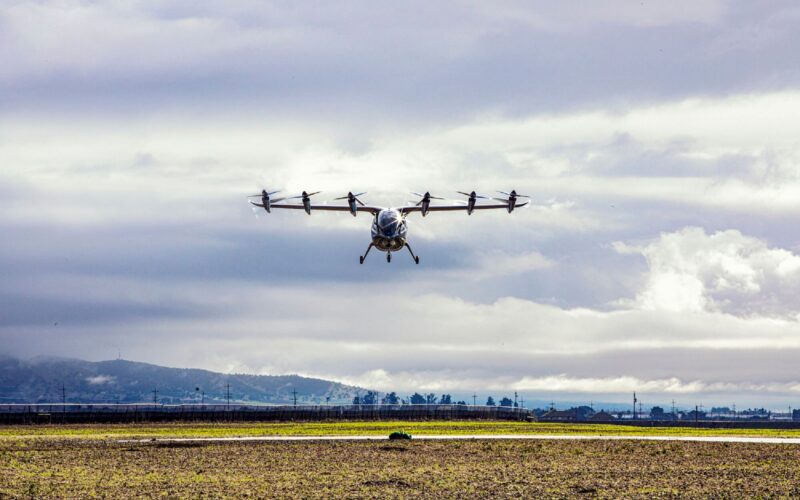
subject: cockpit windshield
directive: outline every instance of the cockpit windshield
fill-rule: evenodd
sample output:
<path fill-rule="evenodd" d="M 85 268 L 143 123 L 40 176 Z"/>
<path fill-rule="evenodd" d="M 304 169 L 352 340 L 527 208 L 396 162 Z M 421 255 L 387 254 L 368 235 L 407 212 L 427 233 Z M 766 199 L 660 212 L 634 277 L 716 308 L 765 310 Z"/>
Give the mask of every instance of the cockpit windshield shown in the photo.
<path fill-rule="evenodd" d="M 396 233 L 401 222 L 401 218 L 399 213 L 392 211 L 384 211 L 379 214 L 378 221 L 378 225 L 382 233 L 387 235 L 391 235 Z"/>

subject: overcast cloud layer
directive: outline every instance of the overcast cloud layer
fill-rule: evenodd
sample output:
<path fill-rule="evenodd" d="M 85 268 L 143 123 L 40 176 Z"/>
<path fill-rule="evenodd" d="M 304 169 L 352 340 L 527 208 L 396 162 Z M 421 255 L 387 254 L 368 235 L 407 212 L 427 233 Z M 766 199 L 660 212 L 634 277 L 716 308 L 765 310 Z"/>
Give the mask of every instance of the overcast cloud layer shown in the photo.
<path fill-rule="evenodd" d="M 520 392 L 531 398 L 626 399 L 634 389 L 653 402 L 716 402 L 784 406 L 800 399 L 800 302 L 800 167 L 799 7 L 793 2 L 595 2 L 401 3 L 393 7 L 366 2 L 311 4 L 228 0 L 224 2 L 3 2 L 0 11 L 0 352 L 23 357 L 45 354 L 97 359 L 117 357 L 165 364 L 254 373 L 302 373 L 388 390 Z M 372 204 L 404 205 L 411 190 L 455 197 L 455 190 L 516 190 L 533 196 L 533 207 L 513 213 L 437 214 L 410 217 L 410 242 L 422 259 L 419 267 L 399 253 L 390 266 L 376 253 L 361 267 L 357 259 L 370 240 L 367 216 L 282 213 L 254 216 L 244 197 L 263 188 L 322 190 L 321 202 L 359 189 Z"/>

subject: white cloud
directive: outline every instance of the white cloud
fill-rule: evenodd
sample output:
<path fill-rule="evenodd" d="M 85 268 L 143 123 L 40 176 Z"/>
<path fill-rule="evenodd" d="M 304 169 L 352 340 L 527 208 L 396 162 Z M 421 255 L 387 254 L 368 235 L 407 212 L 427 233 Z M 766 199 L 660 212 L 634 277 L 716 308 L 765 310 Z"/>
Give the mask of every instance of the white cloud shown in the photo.
<path fill-rule="evenodd" d="M 663 234 L 655 241 L 644 246 L 634 247 L 619 243 L 614 246 L 620 253 L 639 253 L 647 259 L 649 270 L 645 287 L 638 295 L 633 305 L 646 310 L 664 310 L 677 312 L 720 311 L 737 315 L 796 315 L 799 309 L 796 300 L 800 285 L 800 257 L 787 250 L 770 248 L 761 240 L 743 235 L 737 230 L 720 231 L 708 236 L 702 228 L 688 227 L 676 232 Z"/>
<path fill-rule="evenodd" d="M 86 378 L 87 382 L 92 385 L 101 385 L 111 383 L 115 381 L 116 377 L 107 375 L 99 375 L 95 376 L 91 376 Z"/>

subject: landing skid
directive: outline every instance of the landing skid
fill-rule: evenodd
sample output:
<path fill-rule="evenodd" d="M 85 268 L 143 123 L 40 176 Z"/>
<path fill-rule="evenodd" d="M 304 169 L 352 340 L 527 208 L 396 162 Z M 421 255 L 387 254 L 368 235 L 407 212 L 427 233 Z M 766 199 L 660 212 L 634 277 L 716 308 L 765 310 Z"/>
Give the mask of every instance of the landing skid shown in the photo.
<path fill-rule="evenodd" d="M 409 244 L 405 242 L 405 246 L 408 250 L 416 264 L 418 265 L 420 260 L 419 257 L 414 254 Z"/>
<path fill-rule="evenodd" d="M 408 243 L 405 243 L 405 248 L 407 248 L 412 257 L 412 258 L 417 265 L 419 264 L 420 260 L 419 256 L 416 256 Z M 374 244 L 370 243 L 364 255 L 359 257 L 359 263 L 362 264 L 364 263 L 367 256 L 371 250 L 374 246 Z M 387 263 L 391 263 L 392 257 L 392 253 L 387 251 L 386 259 Z"/>
<path fill-rule="evenodd" d="M 370 243 L 364 255 L 359 257 L 360 264 L 363 264 L 366 258 L 370 251 L 374 246 L 374 244 L 372 243 Z"/>

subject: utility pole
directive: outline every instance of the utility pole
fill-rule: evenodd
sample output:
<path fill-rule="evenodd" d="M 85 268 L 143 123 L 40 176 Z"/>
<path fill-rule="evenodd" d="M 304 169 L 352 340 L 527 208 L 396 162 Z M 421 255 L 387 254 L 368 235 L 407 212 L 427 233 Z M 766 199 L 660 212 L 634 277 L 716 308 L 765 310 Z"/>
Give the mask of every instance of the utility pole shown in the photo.
<path fill-rule="evenodd" d="M 155 387 L 153 391 L 153 400 L 154 406 L 157 405 L 157 397 L 158 391 Z"/>
<path fill-rule="evenodd" d="M 520 401 L 520 405 L 523 410 L 524 408 L 524 397 L 522 397 Z"/>
<path fill-rule="evenodd" d="M 66 407 L 66 399 L 65 386 L 63 382 L 62 381 L 62 386 L 61 390 L 62 394 L 62 413 L 65 413 Z"/>
<path fill-rule="evenodd" d="M 737 420 L 736 405 L 737 404 L 733 403 L 732 408 L 733 408 L 733 412 L 734 420 Z"/>
<path fill-rule="evenodd" d="M 293 389 L 292 393 L 293 395 L 293 404 L 295 408 L 297 405 L 297 393 L 296 389 Z"/>
<path fill-rule="evenodd" d="M 230 401 L 230 384 L 228 383 L 226 383 L 226 409 L 229 409 Z"/>
<path fill-rule="evenodd" d="M 636 395 L 635 391 L 633 394 L 633 420 L 636 420 L 636 405 L 638 401 Z"/>
<path fill-rule="evenodd" d="M 514 401 L 514 408 L 517 408 L 518 406 L 518 401 L 517 403 L 518 398 L 518 394 L 516 390 L 514 393 L 515 398 Z"/>
<path fill-rule="evenodd" d="M 672 403 L 672 414 L 674 418 L 676 416 L 675 401 L 673 398 Z"/>
<path fill-rule="evenodd" d="M 477 396 L 474 392 L 473 394 L 473 406 L 476 406 L 476 400 Z"/>

